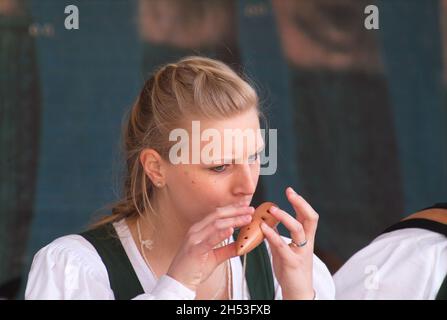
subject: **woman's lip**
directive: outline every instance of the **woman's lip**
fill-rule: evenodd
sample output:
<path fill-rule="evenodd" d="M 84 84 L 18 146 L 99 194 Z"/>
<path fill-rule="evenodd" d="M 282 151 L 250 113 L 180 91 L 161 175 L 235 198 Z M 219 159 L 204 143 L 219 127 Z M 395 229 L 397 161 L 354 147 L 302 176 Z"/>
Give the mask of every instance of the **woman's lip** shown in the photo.
<path fill-rule="evenodd" d="M 240 203 L 237 203 L 236 206 L 246 207 L 250 206 L 250 202 L 244 202 Z"/>
<path fill-rule="evenodd" d="M 251 200 L 247 201 L 237 202 L 232 203 L 228 203 L 225 205 L 220 206 L 217 208 L 234 207 L 249 207 L 251 203 Z"/>
<path fill-rule="evenodd" d="M 225 208 L 229 207 L 238 208 L 249 207 L 251 202 L 251 201 L 249 202 L 241 202 L 229 204 L 216 207 L 217 208 Z"/>

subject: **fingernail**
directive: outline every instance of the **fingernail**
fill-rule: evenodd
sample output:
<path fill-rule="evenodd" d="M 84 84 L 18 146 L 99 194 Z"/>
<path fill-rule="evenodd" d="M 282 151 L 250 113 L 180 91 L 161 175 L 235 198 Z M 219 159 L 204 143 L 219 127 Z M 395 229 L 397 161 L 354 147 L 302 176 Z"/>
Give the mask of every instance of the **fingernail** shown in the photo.
<path fill-rule="evenodd" d="M 297 192 L 291 187 L 290 188 L 292 197 L 293 196 L 299 196 Z"/>
<path fill-rule="evenodd" d="M 268 210 L 271 212 L 276 212 L 277 211 L 277 207 L 273 206 Z"/>

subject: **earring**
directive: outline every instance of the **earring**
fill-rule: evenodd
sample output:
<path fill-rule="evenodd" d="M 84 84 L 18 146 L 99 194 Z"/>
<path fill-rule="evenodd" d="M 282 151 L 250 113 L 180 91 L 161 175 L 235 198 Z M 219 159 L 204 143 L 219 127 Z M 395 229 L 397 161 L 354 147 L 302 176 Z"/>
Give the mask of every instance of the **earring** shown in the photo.
<path fill-rule="evenodd" d="M 162 186 L 162 182 L 158 182 L 156 183 L 157 187 L 161 187 Z"/>

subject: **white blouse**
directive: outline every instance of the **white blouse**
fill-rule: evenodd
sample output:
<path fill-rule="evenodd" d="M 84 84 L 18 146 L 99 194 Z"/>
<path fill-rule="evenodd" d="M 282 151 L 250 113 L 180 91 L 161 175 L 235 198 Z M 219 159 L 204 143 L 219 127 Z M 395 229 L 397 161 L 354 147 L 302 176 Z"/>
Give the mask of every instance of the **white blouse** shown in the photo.
<path fill-rule="evenodd" d="M 337 299 L 391 299 L 420 300 L 435 299 L 442 283 L 447 273 L 447 242 L 445 236 L 435 232 L 417 228 L 409 228 L 394 231 L 380 235 L 374 241 L 351 257 L 334 276 L 337 294 Z"/>
<path fill-rule="evenodd" d="M 92 244 L 80 235 L 66 235 L 55 240 L 40 250 L 34 257 L 29 275 L 25 293 L 25 299 L 96 299 L 103 300 L 114 299 L 114 294 L 110 286 L 106 268 Z M 133 299 L 147 300 L 151 299 L 174 300 L 191 300 L 195 298 L 195 292 L 185 286 L 168 275 L 164 275 L 157 279 L 146 264 L 137 248 L 125 221 L 125 219 L 113 224 L 115 228 L 127 255 L 133 267 L 145 293 L 137 296 Z M 325 265 L 318 257 L 314 255 L 313 266 L 314 287 L 317 299 L 335 299 L 335 287 L 330 273 Z M 233 299 L 238 300 L 249 300 L 250 298 L 246 281 L 244 281 L 244 296 L 242 296 L 242 263 L 240 257 L 236 256 L 230 259 L 233 275 L 232 279 Z M 281 289 L 274 275 L 275 299 L 282 299 Z M 271 260 L 271 251 L 266 240 L 269 255 Z M 287 243 L 291 241 L 288 237 L 283 237 Z M 233 242 L 233 238 L 229 237 L 229 243 Z"/>

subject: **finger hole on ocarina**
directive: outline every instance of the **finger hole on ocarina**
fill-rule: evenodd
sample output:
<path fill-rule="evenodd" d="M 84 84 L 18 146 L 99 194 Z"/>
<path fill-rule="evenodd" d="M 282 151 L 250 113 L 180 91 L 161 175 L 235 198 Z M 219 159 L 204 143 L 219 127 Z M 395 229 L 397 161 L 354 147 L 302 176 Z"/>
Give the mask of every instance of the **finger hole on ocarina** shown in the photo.
<path fill-rule="evenodd" d="M 256 210 L 251 223 L 246 226 L 241 228 L 236 243 L 237 254 L 242 255 L 251 251 L 257 247 L 265 238 L 264 234 L 260 226 L 261 223 L 263 222 L 270 226 L 270 227 L 274 227 L 279 221 L 268 211 L 272 205 L 277 206 L 273 203 L 269 202 L 265 202 L 259 206 Z"/>

